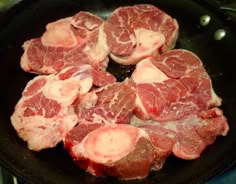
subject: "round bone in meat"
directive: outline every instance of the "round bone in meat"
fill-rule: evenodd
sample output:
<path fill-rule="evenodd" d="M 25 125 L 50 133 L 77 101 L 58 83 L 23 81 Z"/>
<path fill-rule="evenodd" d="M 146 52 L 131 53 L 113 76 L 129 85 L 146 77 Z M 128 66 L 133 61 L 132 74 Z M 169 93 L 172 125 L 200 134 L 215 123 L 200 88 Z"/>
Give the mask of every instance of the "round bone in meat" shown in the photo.
<path fill-rule="evenodd" d="M 91 123 L 85 125 L 81 124 L 76 127 L 71 131 L 66 138 L 66 147 L 70 149 L 70 153 L 73 158 L 77 164 L 88 172 L 94 175 L 99 176 L 108 175 L 117 177 L 121 179 L 131 179 L 142 178 L 146 177 L 149 173 L 153 163 L 154 159 L 154 151 L 148 135 L 143 130 L 129 125 L 121 124 L 109 125 L 95 126 Z M 86 133 L 84 134 L 80 132 L 84 132 L 84 128 Z M 91 130 L 91 132 L 86 131 L 86 130 Z M 90 129 L 89 126 L 93 127 Z"/>

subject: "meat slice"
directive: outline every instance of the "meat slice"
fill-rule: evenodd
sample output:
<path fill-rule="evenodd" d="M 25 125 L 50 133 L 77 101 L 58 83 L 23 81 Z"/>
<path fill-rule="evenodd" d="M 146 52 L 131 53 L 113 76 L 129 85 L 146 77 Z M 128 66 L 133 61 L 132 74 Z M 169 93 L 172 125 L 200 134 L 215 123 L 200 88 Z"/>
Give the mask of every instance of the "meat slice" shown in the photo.
<path fill-rule="evenodd" d="M 154 154 L 153 147 L 151 143 L 148 135 L 143 130 L 129 125 L 121 124 L 105 124 L 80 124 L 71 130 L 67 136 L 65 140 L 65 146 L 69 151 L 73 159 L 79 167 L 96 176 L 112 176 L 127 180 L 130 179 L 140 179 L 145 177 L 149 174 L 154 158 Z"/>
<path fill-rule="evenodd" d="M 90 13 L 81 11 L 72 17 L 61 19 L 51 23 L 47 24 L 45 33 L 39 38 L 34 38 L 25 42 L 23 46 L 24 50 L 24 53 L 21 59 L 21 66 L 26 72 L 30 72 L 42 74 L 48 74 L 57 73 L 63 69 L 69 66 L 77 66 L 85 64 L 89 64 L 97 70 L 105 70 L 107 66 L 108 62 L 108 58 L 109 50 L 106 41 L 106 37 L 103 30 L 104 22 L 102 19 Z"/>
<path fill-rule="evenodd" d="M 176 41 L 178 34 L 178 24 L 176 20 L 172 18 L 164 12 L 156 7 L 152 5 L 146 4 L 137 4 L 139 5 L 121 7 L 117 8 L 107 20 L 105 23 L 104 29 L 107 36 L 107 42 L 109 47 L 111 51 L 110 55 L 113 60 L 118 63 L 124 65 L 128 65 L 135 64 L 144 58 L 150 56 L 155 55 L 161 52 L 167 51 L 173 47 Z"/>
<path fill-rule="evenodd" d="M 160 122 L 151 120 L 141 120 L 134 116 L 131 121 L 131 125 L 141 128 L 147 132 L 155 148 L 156 156 L 157 161 L 153 168 L 159 170 L 163 165 L 166 158 L 172 153 L 176 156 L 182 159 L 189 160 L 198 158 L 206 147 L 214 142 L 217 136 L 224 136 L 228 133 L 229 129 L 228 123 L 221 110 L 217 108 L 214 108 L 200 113 L 210 113 L 215 110 L 214 116 L 208 117 L 203 117 L 199 114 L 194 114 L 186 116 L 181 119 L 173 121 Z"/>
<path fill-rule="evenodd" d="M 79 95 L 82 95 L 88 92 L 93 86 L 93 76 L 90 72 L 94 70 L 90 65 L 85 65 L 78 67 L 68 67 L 56 75 L 52 74 L 47 76 L 38 76 L 28 82 L 22 94 L 21 98 L 15 107 L 15 110 L 11 117 L 12 124 L 20 137 L 25 141 L 27 141 L 29 149 L 37 151 L 54 146 L 63 139 L 66 135 L 78 122 L 78 118 L 74 111 L 74 109 L 72 105 Z M 106 72 L 100 72 L 102 77 L 107 76 L 109 80 L 111 76 L 103 74 Z M 104 82 L 104 79 L 100 80 Z"/>
<path fill-rule="evenodd" d="M 120 123 L 124 124 L 125 123 L 129 123 L 130 119 L 133 114 L 133 112 L 135 105 L 135 93 L 134 88 L 130 84 L 130 80 L 125 80 L 127 81 L 114 83 L 98 89 L 96 89 L 82 96 L 78 101 L 75 106 L 76 112 L 81 121 L 84 121 L 100 123 L 109 123 L 113 124 Z"/>
<path fill-rule="evenodd" d="M 151 119 L 159 121 L 168 121 L 180 119 L 186 115 L 193 114 L 217 106 L 221 106 L 221 100 L 215 93 L 212 87 L 210 78 L 204 68 L 203 68 L 201 60 L 194 54 L 192 52 L 180 49 L 168 51 L 155 58 L 147 58 L 138 63 L 135 70 L 130 78 L 134 81 L 134 85 L 136 89 L 136 103 L 135 114 L 142 119 Z"/>

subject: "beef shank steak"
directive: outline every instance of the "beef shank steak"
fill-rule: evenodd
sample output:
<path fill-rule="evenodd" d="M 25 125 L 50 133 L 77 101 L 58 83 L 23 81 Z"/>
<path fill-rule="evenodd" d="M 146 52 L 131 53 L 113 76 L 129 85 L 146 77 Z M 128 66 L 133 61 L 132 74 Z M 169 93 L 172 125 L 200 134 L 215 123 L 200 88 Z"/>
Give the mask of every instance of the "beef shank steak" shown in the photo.
<path fill-rule="evenodd" d="M 124 80 L 126 81 L 113 83 L 103 87 L 93 90 L 86 94 L 81 96 L 80 100 L 75 105 L 75 111 L 79 117 L 80 121 L 101 123 L 116 124 L 128 124 L 132 116 L 135 105 L 135 99 L 136 95 L 134 89 L 130 84 L 130 80 Z"/>
<path fill-rule="evenodd" d="M 229 128 L 227 120 L 223 114 L 223 111 L 216 107 L 207 111 L 203 111 L 200 115 L 194 114 L 188 115 L 178 120 L 169 121 L 161 122 L 150 120 L 142 120 L 134 116 L 131 121 L 131 125 L 141 128 L 147 132 L 155 149 L 156 154 L 159 162 L 153 166 L 158 170 L 162 167 L 167 157 L 171 154 L 173 154 L 179 158 L 186 160 L 190 160 L 198 158 L 206 147 L 214 142 L 217 136 L 224 136 L 228 134 Z M 202 113 L 209 115 L 207 116 L 201 116 Z"/>
<path fill-rule="evenodd" d="M 30 72 L 42 74 L 46 74 L 57 73 L 63 69 L 69 66 L 77 66 L 85 64 L 89 64 L 97 70 L 105 70 L 107 66 L 108 62 L 108 58 L 109 50 L 106 41 L 106 37 L 103 30 L 104 22 L 102 19 L 90 13 L 81 11 L 72 17 L 61 19 L 54 22 L 47 24 L 45 33 L 41 37 L 32 39 L 25 42 L 23 46 L 24 50 L 21 60 L 21 68 L 27 72 Z"/>
<path fill-rule="evenodd" d="M 175 49 L 164 53 L 157 57 L 153 57 L 147 58 L 139 62 L 136 66 L 136 68 L 131 77 L 134 82 L 134 85 L 136 89 L 136 103 L 135 114 L 142 119 L 151 119 L 159 121 L 163 121 L 176 120 L 190 114 L 194 114 L 212 107 L 221 105 L 221 100 L 215 93 L 212 87 L 211 81 L 209 76 L 203 67 L 201 60 L 196 55 L 189 51 L 182 49 Z"/>
<path fill-rule="evenodd" d="M 12 124 L 18 134 L 23 140 L 27 141 L 29 149 L 37 151 L 47 148 L 55 146 L 58 142 L 62 141 L 68 132 L 70 130 L 77 124 L 78 118 L 74 111 L 74 107 L 72 105 L 79 96 L 87 93 L 93 86 L 94 82 L 98 85 L 105 85 L 110 82 L 112 83 L 116 80 L 112 75 L 101 71 L 94 81 L 94 69 L 89 65 L 84 65 L 79 67 L 69 67 L 63 70 L 56 75 L 52 74 L 47 76 L 38 76 L 28 82 L 22 94 L 21 98 L 15 106 L 15 110 L 11 117 Z M 105 84 L 104 81 L 108 81 Z"/>
<path fill-rule="evenodd" d="M 170 49 L 175 45 L 176 40 L 178 36 L 178 25 L 177 21 L 161 10 L 154 6 L 149 4 L 137 4 L 139 5 L 121 7 L 117 8 L 112 14 L 106 21 L 104 27 L 105 32 L 107 36 L 107 42 L 110 49 L 110 57 L 116 62 L 123 65 L 128 65 L 135 64 L 145 57 L 155 55 Z"/>
<path fill-rule="evenodd" d="M 65 140 L 65 146 L 69 151 L 72 157 L 77 164 L 88 172 L 96 176 L 114 176 L 124 180 L 133 179 L 140 179 L 146 177 L 149 173 L 153 163 L 155 156 L 152 144 L 151 143 L 149 137 L 146 132 L 139 128 L 134 127 L 126 124 L 99 124 L 87 123 L 85 124 L 81 123 L 76 127 L 71 130 L 68 134 Z"/>

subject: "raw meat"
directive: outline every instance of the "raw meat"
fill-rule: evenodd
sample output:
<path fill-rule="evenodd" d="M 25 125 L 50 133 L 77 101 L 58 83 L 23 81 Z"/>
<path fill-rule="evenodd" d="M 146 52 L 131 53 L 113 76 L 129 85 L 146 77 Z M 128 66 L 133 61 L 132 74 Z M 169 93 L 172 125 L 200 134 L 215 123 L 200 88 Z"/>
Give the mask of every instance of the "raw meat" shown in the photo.
<path fill-rule="evenodd" d="M 77 165 L 88 172 L 96 176 L 114 176 L 124 180 L 142 178 L 147 176 L 151 170 L 160 170 L 163 166 L 167 157 L 172 154 L 182 159 L 189 160 L 195 159 L 199 157 L 204 149 L 215 141 L 216 137 L 221 135 L 225 136 L 229 129 L 226 118 L 223 115 L 222 111 L 218 108 L 214 108 L 197 115 L 195 114 L 186 116 L 180 120 L 164 122 L 160 122 L 151 120 L 142 120 L 133 115 L 129 125 L 121 124 L 112 124 L 100 122 L 82 122 L 71 130 L 67 135 L 64 142 L 65 147 L 68 151 Z"/>
<path fill-rule="evenodd" d="M 178 36 L 178 24 L 176 20 L 172 18 L 164 12 L 156 7 L 152 5 L 146 4 L 139 4 L 139 5 L 120 7 L 115 10 L 105 23 L 104 29 L 107 36 L 107 42 L 109 47 L 111 51 L 110 56 L 114 61 L 123 65 L 128 65 L 135 64 L 145 57 L 155 55 L 168 50 L 172 48 L 175 44 L 176 40 Z"/>
<path fill-rule="evenodd" d="M 86 94 L 81 96 L 80 100 L 76 103 L 75 108 L 80 121 L 90 122 L 103 123 L 111 123 L 109 124 L 123 123 L 121 124 L 129 123 L 130 119 L 133 114 L 133 110 L 135 106 L 135 93 L 134 89 L 130 84 L 129 80 L 125 80 L 127 81 L 114 83 L 98 89 L 96 89 Z"/>
<path fill-rule="evenodd" d="M 217 108 L 212 109 L 207 111 L 200 112 L 202 113 L 211 114 L 211 117 L 201 117 L 201 115 L 194 114 L 186 116 L 179 120 L 171 121 L 161 122 L 150 120 L 145 121 L 138 118 L 134 116 L 131 121 L 131 124 L 140 128 L 142 128 L 148 133 L 155 148 L 156 155 L 160 156 L 159 157 L 159 164 L 155 164 L 154 168 L 158 170 L 162 167 L 164 163 L 166 158 L 172 153 L 176 156 L 182 159 L 189 160 L 195 159 L 199 157 L 202 152 L 206 147 L 214 142 L 217 136 L 225 136 L 229 130 L 228 123 L 221 110 Z"/>
<path fill-rule="evenodd" d="M 211 79 L 205 70 L 200 59 L 192 52 L 182 49 L 170 50 L 175 44 L 179 29 L 177 21 L 155 6 L 147 4 L 138 4 L 140 5 L 118 7 L 106 21 L 90 13 L 81 11 L 73 16 L 47 24 L 45 33 L 39 38 L 35 38 L 25 42 L 23 46 L 25 51 L 21 59 L 21 66 L 25 71 L 41 74 L 51 74 L 36 77 L 27 84 L 11 118 L 12 124 L 19 136 L 28 143 L 29 149 L 36 151 L 56 146 L 62 140 L 65 148 L 79 167 L 96 176 L 113 176 L 125 180 L 146 178 L 151 170 L 160 170 L 163 166 L 167 157 L 172 154 L 182 159 L 189 160 L 198 158 L 206 147 L 214 142 L 217 136 L 225 136 L 230 129 L 222 110 L 217 107 L 221 105 L 221 100 L 215 93 L 212 87 Z M 122 82 L 116 82 L 116 78 L 105 71 L 108 64 L 108 54 L 116 62 L 123 65 L 130 65 L 137 64 L 132 76 Z"/>
<path fill-rule="evenodd" d="M 168 51 L 155 58 L 147 58 L 143 60 L 136 65 L 136 68 L 131 77 L 134 82 L 137 96 L 136 99 L 136 103 L 135 114 L 142 119 L 151 119 L 159 121 L 170 121 L 177 120 L 189 114 L 195 114 L 203 110 L 206 110 L 212 107 L 221 105 L 221 99 L 217 96 L 212 88 L 212 86 L 210 78 L 203 67 L 200 59 L 194 54 L 192 52 L 181 49 Z"/>
<path fill-rule="evenodd" d="M 105 124 L 84 124 L 80 124 L 69 132 L 65 140 L 65 146 L 69 151 L 72 157 L 77 164 L 88 172 L 96 176 L 114 176 L 124 180 L 133 179 L 140 179 L 146 177 L 149 173 L 153 162 L 155 157 L 153 147 L 150 141 L 149 137 L 146 132 L 139 128 L 134 127 L 129 125 L 121 124 Z"/>
<path fill-rule="evenodd" d="M 36 38 L 29 40 L 24 43 L 23 47 L 25 51 L 21 59 L 21 66 L 26 72 L 30 72 L 44 74 L 58 73 L 64 68 L 71 66 L 77 66 L 85 64 L 89 64 L 97 70 L 105 70 L 107 66 L 108 62 L 108 58 L 109 50 L 106 41 L 106 37 L 103 30 L 104 21 L 100 18 L 90 13 L 81 11 L 72 17 L 61 19 L 51 23 L 47 24 L 46 28 L 46 32 L 40 38 Z"/>
<path fill-rule="evenodd" d="M 93 70 L 90 65 L 84 65 L 79 67 L 70 67 L 65 69 L 56 75 L 52 74 L 47 76 L 36 76 L 33 80 L 29 81 L 22 94 L 22 97 L 15 107 L 15 110 L 11 117 L 12 124 L 16 130 L 18 134 L 23 140 L 27 141 L 29 149 L 37 151 L 47 148 L 53 147 L 65 137 L 69 130 L 71 130 L 73 126 L 77 124 L 78 118 L 74 111 L 74 109 L 72 105 L 79 95 L 86 94 L 92 87 L 94 82 L 95 80 L 98 85 L 105 85 L 110 82 L 114 82 L 115 78 L 111 75 L 101 71 L 94 81 L 94 77 Z M 107 83 L 103 82 L 107 79 Z"/>

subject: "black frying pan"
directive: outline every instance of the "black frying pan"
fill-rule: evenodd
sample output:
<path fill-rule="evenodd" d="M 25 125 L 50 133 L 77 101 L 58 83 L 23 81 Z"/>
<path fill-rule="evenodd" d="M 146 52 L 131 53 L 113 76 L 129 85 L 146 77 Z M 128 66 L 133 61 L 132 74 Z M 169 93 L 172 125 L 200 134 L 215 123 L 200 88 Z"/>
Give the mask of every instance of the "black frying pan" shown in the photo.
<path fill-rule="evenodd" d="M 236 161 L 236 140 L 235 136 L 236 132 L 236 87 L 235 83 L 236 79 L 235 69 L 236 47 L 236 30 L 233 24 L 229 21 L 217 10 L 200 1 L 180 0 L 127 1 L 95 0 L 90 1 L 68 0 L 41 0 L 29 1 L 25 0 L 0 16 L 0 82 L 1 86 L 0 95 L 0 164 L 25 181 L 33 184 L 42 183 L 68 184 L 75 183 L 95 184 L 106 183 L 125 183 L 129 184 L 138 183 L 142 184 L 167 183 L 201 183 L 230 167 Z M 19 66 L 20 58 L 23 52 L 21 46 L 24 41 L 31 38 L 40 36 L 44 32 L 46 23 L 68 16 L 71 16 L 80 10 L 89 11 L 105 18 L 117 7 L 123 5 L 132 5 L 137 3 L 150 3 L 155 5 L 164 10 L 179 21 L 180 29 L 180 33 L 176 48 L 184 48 L 192 51 L 198 55 L 202 60 L 206 69 L 212 78 L 214 88 L 217 94 L 223 98 L 223 104 L 222 108 L 229 122 L 230 128 L 229 134 L 225 137 L 219 137 L 214 144 L 208 147 L 204 152 L 200 158 L 192 161 L 185 161 L 172 157 L 169 158 L 161 171 L 157 172 L 151 172 L 147 179 L 135 181 L 120 181 L 113 178 L 98 178 L 84 172 L 76 166 L 60 144 L 55 148 L 42 151 L 38 153 L 32 152 L 28 150 L 26 145 L 16 134 L 11 124 L 9 119 L 25 85 L 35 75 L 24 72 Z M 118 76 L 120 81 L 126 74 L 123 68 L 110 63 L 109 70 Z M 221 40 L 215 40 L 213 34 L 220 28 L 226 29 L 226 36 Z M 212 18 L 208 26 L 201 26 L 198 19 L 205 14 L 209 15 Z"/>

